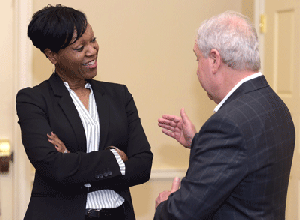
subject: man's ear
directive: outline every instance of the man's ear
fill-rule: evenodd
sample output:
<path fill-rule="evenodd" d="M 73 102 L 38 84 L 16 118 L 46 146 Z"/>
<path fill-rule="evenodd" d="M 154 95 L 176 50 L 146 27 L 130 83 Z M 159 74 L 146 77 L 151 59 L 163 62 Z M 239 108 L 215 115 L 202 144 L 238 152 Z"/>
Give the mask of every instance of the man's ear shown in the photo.
<path fill-rule="evenodd" d="M 217 72 L 217 71 L 219 68 L 222 62 L 222 61 L 219 51 L 215 49 L 213 49 L 210 51 L 209 58 L 211 59 L 211 63 L 212 69 L 214 73 Z"/>
<path fill-rule="evenodd" d="M 57 62 L 57 53 L 54 52 L 49 49 L 45 49 L 44 54 L 45 52 L 46 57 L 48 58 L 51 63 L 55 65 Z"/>

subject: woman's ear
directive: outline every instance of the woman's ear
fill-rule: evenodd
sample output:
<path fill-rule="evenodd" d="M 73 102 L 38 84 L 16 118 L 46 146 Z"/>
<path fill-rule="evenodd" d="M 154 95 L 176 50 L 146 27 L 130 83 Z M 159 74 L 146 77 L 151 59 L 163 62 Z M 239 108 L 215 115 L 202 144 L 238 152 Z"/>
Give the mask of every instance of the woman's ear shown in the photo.
<path fill-rule="evenodd" d="M 55 65 L 57 62 L 57 53 L 54 52 L 49 49 L 45 49 L 44 54 L 45 52 L 46 57 L 48 58 L 51 63 Z"/>

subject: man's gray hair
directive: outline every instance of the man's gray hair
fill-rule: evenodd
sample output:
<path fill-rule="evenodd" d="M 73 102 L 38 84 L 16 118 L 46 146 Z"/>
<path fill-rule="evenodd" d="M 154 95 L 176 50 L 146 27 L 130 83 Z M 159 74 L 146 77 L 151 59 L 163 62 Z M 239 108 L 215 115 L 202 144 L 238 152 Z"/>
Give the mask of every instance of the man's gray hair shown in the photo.
<path fill-rule="evenodd" d="M 223 62 L 233 69 L 238 70 L 244 70 L 259 71 L 260 67 L 259 46 L 258 37 L 254 26 L 247 17 L 239 13 L 232 11 L 227 11 L 203 22 L 198 30 L 198 41 L 197 39 L 198 46 L 204 57 L 208 57 L 211 50 L 216 49 L 220 54 Z"/>

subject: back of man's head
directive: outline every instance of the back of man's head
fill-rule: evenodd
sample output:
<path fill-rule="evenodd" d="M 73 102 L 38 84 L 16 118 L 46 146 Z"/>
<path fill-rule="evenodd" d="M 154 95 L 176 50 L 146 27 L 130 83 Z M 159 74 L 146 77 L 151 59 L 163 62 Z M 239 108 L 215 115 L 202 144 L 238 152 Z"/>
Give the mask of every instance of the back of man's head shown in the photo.
<path fill-rule="evenodd" d="M 233 69 L 242 71 L 246 70 L 251 71 L 258 72 L 260 68 L 259 47 L 258 37 L 255 28 L 248 18 L 239 13 L 231 11 L 228 11 L 204 21 L 198 30 L 198 37 L 197 41 L 199 49 L 205 57 L 208 57 L 211 50 L 214 49 L 218 50 L 221 56 L 223 62 Z"/>

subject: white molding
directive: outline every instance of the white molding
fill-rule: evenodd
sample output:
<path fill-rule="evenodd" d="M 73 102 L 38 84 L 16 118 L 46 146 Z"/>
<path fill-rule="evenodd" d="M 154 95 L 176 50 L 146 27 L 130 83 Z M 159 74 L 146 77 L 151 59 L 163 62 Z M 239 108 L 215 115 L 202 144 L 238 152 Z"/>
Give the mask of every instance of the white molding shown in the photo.
<path fill-rule="evenodd" d="M 173 179 L 175 177 L 183 178 L 184 177 L 186 173 L 186 169 L 154 169 L 151 171 L 150 178 L 152 180 L 158 180 Z M 33 182 L 34 178 L 34 172 L 30 173 L 30 181 Z"/>
<path fill-rule="evenodd" d="M 265 0 L 255 0 L 254 3 L 254 20 L 255 28 L 256 28 L 259 39 L 259 47 L 261 63 L 261 72 L 264 73 L 264 69 L 265 59 L 264 60 L 265 54 L 264 48 L 265 44 L 265 34 L 261 33 L 260 34 L 260 29 L 259 25 L 260 21 L 260 15 L 265 13 Z"/>
<path fill-rule="evenodd" d="M 181 178 L 185 176 L 187 170 L 185 169 L 154 169 L 151 171 L 150 180 L 157 180 L 174 179 L 172 178 L 177 177 Z"/>
<path fill-rule="evenodd" d="M 14 43 L 13 47 L 14 65 L 13 69 L 14 77 L 13 99 L 15 103 L 15 94 L 22 88 L 27 87 L 32 85 L 32 56 L 33 52 L 32 45 L 27 36 L 27 27 L 33 13 L 33 0 L 13 0 L 13 17 L 14 21 L 13 30 Z M 23 219 L 28 205 L 31 187 L 29 174 L 30 172 L 30 165 L 21 142 L 21 134 L 19 126 L 17 123 L 16 111 L 13 111 L 14 122 L 13 131 L 12 145 L 14 152 L 14 162 L 12 167 L 13 179 L 13 219 Z"/>

